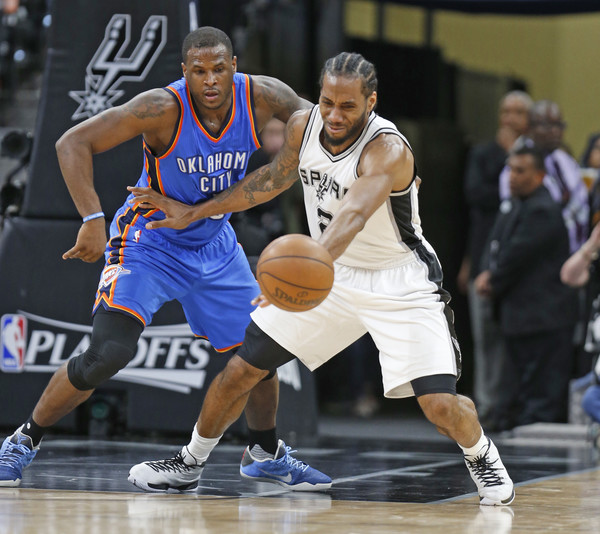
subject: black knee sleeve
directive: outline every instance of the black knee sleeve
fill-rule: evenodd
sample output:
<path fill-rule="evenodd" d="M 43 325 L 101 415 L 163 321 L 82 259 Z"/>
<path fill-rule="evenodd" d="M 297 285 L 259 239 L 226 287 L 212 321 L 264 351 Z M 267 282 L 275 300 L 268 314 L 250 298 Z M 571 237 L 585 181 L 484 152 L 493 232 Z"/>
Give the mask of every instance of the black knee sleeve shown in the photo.
<path fill-rule="evenodd" d="M 271 371 L 265 378 L 267 380 L 274 376 L 277 368 L 296 358 L 294 355 L 271 338 L 265 334 L 252 320 L 246 329 L 244 341 L 236 354 L 251 365 L 260 369 Z"/>
<path fill-rule="evenodd" d="M 99 347 L 92 345 L 83 353 L 69 360 L 68 365 L 68 376 L 70 381 L 74 387 L 80 390 L 86 390 L 93 389 L 116 374 L 120 370 L 125 367 L 135 354 L 134 350 L 117 342 L 107 340 Z"/>
<path fill-rule="evenodd" d="M 138 340 L 143 329 L 142 325 L 134 319 L 126 315 L 116 312 L 110 312 L 100 309 L 94 316 L 92 339 L 89 348 L 81 354 L 69 360 L 67 367 L 69 381 L 75 388 L 83 391 L 93 389 L 116 374 L 120 370 L 135 356 Z"/>

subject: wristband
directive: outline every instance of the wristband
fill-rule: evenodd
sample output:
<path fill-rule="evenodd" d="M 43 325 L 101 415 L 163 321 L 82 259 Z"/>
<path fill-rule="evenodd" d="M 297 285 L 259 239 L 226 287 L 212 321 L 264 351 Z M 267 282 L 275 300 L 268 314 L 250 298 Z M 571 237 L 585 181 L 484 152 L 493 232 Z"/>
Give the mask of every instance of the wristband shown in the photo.
<path fill-rule="evenodd" d="M 85 223 L 91 220 L 103 217 L 105 217 L 105 214 L 101 211 L 83 217 L 83 223 Z"/>

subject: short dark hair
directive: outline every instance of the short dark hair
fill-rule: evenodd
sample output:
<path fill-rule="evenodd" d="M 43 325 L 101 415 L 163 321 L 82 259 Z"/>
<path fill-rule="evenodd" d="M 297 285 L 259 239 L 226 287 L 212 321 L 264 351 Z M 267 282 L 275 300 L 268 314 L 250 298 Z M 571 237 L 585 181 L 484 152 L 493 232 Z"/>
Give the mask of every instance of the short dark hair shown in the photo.
<path fill-rule="evenodd" d="M 208 26 L 203 26 L 189 33 L 184 39 L 182 47 L 182 55 L 183 63 L 186 63 L 188 54 L 191 49 L 212 48 L 221 45 L 225 46 L 225 47 L 233 59 L 233 48 L 232 43 L 227 34 L 220 29 Z"/>
<path fill-rule="evenodd" d="M 374 65 L 363 57 L 361 54 L 355 53 L 343 52 L 326 61 L 320 75 L 319 84 L 322 90 L 325 73 L 331 76 L 342 76 L 358 78 L 362 80 L 362 91 L 364 95 L 368 97 L 372 92 L 377 91 L 378 82 Z"/>
<path fill-rule="evenodd" d="M 522 156 L 523 155 L 531 155 L 534 163 L 534 168 L 539 171 L 546 173 L 547 172 L 544 161 L 544 155 L 538 148 L 529 146 L 522 146 L 512 151 L 511 151 L 510 155 Z"/>

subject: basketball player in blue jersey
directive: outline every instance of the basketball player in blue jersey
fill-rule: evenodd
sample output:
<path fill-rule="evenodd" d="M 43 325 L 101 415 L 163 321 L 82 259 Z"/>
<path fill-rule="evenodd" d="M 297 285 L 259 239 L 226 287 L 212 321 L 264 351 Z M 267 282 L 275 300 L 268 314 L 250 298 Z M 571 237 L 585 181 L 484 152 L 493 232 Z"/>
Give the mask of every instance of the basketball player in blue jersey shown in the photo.
<path fill-rule="evenodd" d="M 418 211 L 418 180 L 413 150 L 394 124 L 375 114 L 377 80 L 374 66 L 358 54 L 343 53 L 327 61 L 322 72 L 319 105 L 310 110 L 297 111 L 287 124 L 286 141 L 272 163 L 252 173 L 212 199 L 190 206 L 156 194 L 150 188 L 130 188 L 146 208 L 159 208 L 167 218 L 147 223 L 147 228 L 184 228 L 206 217 L 247 209 L 270 199 L 301 179 L 310 234 L 328 249 L 335 261 L 335 280 L 330 295 L 316 308 L 296 314 L 269 305 L 266 297 L 260 294 L 241 348 L 209 387 L 196 427 L 206 446 L 194 448 L 194 455 L 204 462 L 224 430 L 239 417 L 250 391 L 267 374 L 296 357 L 313 371 L 368 331 L 379 349 L 385 396 L 393 398 L 415 396 L 424 413 L 440 432 L 458 443 L 483 505 L 508 505 L 514 498 L 513 484 L 493 442 L 483 433 L 473 401 L 455 392 L 461 361 L 447 292 L 442 288 L 442 271 L 435 252 L 423 236 Z M 256 462 L 243 458 L 241 471 L 249 476 L 256 474 Z"/>
<path fill-rule="evenodd" d="M 94 308 L 93 329 L 90 347 L 54 374 L 29 419 L 4 441 L 0 454 L 0 486 L 19 486 L 23 468 L 31 462 L 48 427 L 86 400 L 98 385 L 112 377 L 134 357 L 141 332 L 164 303 L 176 298 L 182 305 L 193 333 L 207 338 L 217 351 L 227 351 L 241 344 L 255 297 L 261 293 L 228 219 L 230 214 L 222 214 L 196 221 L 181 230 L 146 231 L 146 223 L 164 218 L 162 211 L 141 207 L 132 194 L 114 216 L 107 245 L 104 214 L 93 184 L 92 154 L 101 153 L 141 134 L 145 159 L 138 185 L 186 204 L 197 204 L 232 186 L 244 176 L 250 154 L 260 146 L 259 131 L 273 116 L 285 122 L 294 112 L 311 106 L 277 78 L 237 74 L 230 38 L 217 28 L 203 27 L 189 34 L 183 42 L 183 77 L 167 87 L 147 91 L 68 130 L 56 144 L 61 171 L 83 221 L 74 247 L 64 253 L 63 258 L 95 263 L 104 253 L 106 264 L 100 279 Z M 319 489 L 329 487 L 332 479 L 292 457 L 286 444 L 276 437 L 275 424 L 279 390 L 276 372 L 271 374 L 252 391 L 246 411 L 250 442 L 244 458 L 253 457 L 262 465 L 255 478 L 262 480 L 277 477 L 284 466 L 288 488 Z M 143 465 L 155 478 L 130 476 L 132 482 L 146 491 L 187 490 L 196 488 L 203 466 L 188 449 L 166 463 Z M 193 431 L 191 449 L 209 443 Z M 276 475 L 270 475 L 270 465 L 278 470 Z"/>

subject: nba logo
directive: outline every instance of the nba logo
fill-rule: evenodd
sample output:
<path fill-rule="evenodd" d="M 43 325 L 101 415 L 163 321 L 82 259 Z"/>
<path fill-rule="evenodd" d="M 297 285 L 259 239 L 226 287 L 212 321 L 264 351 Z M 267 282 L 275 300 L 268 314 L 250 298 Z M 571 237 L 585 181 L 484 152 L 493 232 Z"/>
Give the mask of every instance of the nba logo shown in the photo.
<path fill-rule="evenodd" d="M 23 370 L 24 364 L 26 337 L 27 321 L 24 316 L 15 314 L 6 314 L 1 317 L 1 344 L 2 356 L 0 360 L 0 369 L 5 372 L 19 372 Z"/>

